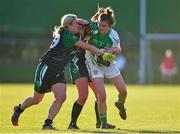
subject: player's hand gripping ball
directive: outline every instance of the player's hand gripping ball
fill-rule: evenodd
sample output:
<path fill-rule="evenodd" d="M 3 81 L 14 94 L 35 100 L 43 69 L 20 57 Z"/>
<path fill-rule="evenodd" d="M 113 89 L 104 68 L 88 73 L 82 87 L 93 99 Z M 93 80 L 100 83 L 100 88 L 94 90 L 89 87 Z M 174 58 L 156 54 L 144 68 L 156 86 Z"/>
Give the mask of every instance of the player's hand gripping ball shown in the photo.
<path fill-rule="evenodd" d="M 114 57 L 116 56 L 110 53 L 106 52 L 102 55 L 102 58 L 103 60 L 111 62 L 115 60 L 116 57 Z"/>
<path fill-rule="evenodd" d="M 99 56 L 95 55 L 94 56 L 93 60 L 98 66 L 103 67 L 109 67 L 111 63 L 111 62 L 115 60 L 115 55 L 114 55 L 110 53 L 105 52 L 105 53 Z"/>

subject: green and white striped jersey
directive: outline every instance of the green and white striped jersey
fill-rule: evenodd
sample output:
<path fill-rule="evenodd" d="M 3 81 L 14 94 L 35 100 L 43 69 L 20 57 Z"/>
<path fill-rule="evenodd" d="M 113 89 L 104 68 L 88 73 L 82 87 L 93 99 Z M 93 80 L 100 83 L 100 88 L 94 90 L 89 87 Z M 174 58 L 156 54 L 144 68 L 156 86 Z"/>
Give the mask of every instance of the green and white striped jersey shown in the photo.
<path fill-rule="evenodd" d="M 111 28 L 106 34 L 107 35 L 102 36 L 101 37 L 99 33 L 94 34 L 90 40 L 89 39 L 88 43 L 100 49 L 103 49 L 107 47 L 115 47 L 120 48 L 120 39 L 118 34 L 115 30 Z M 89 51 L 86 51 L 86 59 L 90 61 L 91 61 L 99 66 L 104 67 L 107 65 L 104 65 L 98 62 L 97 59 L 99 57 Z"/>

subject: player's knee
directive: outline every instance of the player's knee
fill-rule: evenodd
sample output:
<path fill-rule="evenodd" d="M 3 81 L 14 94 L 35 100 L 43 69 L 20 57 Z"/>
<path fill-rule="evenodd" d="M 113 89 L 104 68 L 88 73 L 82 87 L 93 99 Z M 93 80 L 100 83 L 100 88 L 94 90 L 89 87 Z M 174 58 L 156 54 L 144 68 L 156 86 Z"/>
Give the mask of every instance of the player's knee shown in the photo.
<path fill-rule="evenodd" d="M 98 100 L 102 102 L 106 101 L 106 94 L 99 94 L 98 96 Z"/>
<path fill-rule="evenodd" d="M 58 95 L 60 96 L 56 96 L 55 99 L 59 102 L 64 102 L 66 99 L 66 95 Z"/>

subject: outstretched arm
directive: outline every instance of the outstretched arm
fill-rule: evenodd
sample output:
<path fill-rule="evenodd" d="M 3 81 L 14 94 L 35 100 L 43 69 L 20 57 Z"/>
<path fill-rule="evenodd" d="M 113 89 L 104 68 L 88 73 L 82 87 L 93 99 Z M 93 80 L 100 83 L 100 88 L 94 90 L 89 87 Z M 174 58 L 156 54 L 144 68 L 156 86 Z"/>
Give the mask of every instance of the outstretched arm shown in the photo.
<path fill-rule="evenodd" d="M 102 55 L 104 52 L 104 51 L 99 49 L 95 47 L 80 40 L 78 41 L 74 44 L 76 47 L 81 47 L 82 48 L 90 51 L 93 52 L 98 55 Z"/>
<path fill-rule="evenodd" d="M 105 48 L 105 51 L 113 54 L 118 55 L 121 53 L 122 49 L 117 47 L 108 47 L 110 48 Z"/>

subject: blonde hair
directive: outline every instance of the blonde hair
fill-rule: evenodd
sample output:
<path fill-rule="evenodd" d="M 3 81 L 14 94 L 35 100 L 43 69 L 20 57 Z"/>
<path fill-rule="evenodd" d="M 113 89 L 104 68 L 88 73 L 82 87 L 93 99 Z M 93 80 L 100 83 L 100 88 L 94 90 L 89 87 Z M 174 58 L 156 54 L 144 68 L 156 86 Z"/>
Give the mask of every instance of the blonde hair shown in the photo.
<path fill-rule="evenodd" d="M 73 20 L 77 19 L 77 16 L 74 14 L 67 14 L 65 15 L 61 18 L 61 25 L 60 26 L 56 26 L 54 27 L 53 36 L 54 38 L 59 36 L 59 35 L 63 30 L 64 32 L 64 28 L 68 27 L 66 26 L 72 23 L 73 21 Z"/>

